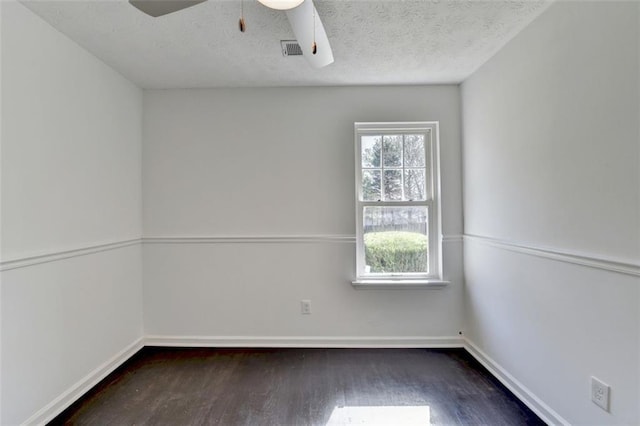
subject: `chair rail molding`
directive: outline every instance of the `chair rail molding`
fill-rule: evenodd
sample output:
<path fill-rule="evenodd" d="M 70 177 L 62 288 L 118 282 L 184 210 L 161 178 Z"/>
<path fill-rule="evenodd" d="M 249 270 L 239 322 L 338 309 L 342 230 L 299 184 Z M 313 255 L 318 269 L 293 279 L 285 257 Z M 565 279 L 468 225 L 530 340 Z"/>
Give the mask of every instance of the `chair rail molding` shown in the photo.
<path fill-rule="evenodd" d="M 308 235 L 300 234 L 294 235 L 237 235 L 215 236 L 155 236 L 143 237 L 141 240 L 143 244 L 227 244 L 250 243 L 254 244 L 267 243 L 271 244 L 278 243 L 344 243 L 355 244 L 357 237 L 353 234 L 312 234 Z M 442 236 L 443 243 L 458 243 L 463 241 L 463 235 L 454 235 Z"/>
<path fill-rule="evenodd" d="M 608 257 L 574 251 L 531 245 L 525 243 L 515 242 L 488 237 L 470 234 L 465 234 L 464 239 L 465 243 L 469 242 L 487 245 L 501 249 L 510 251 L 554 260 L 566 263 L 570 263 L 603 270 L 611 272 L 640 277 L 640 263 L 631 260 Z"/>
<path fill-rule="evenodd" d="M 140 243 L 140 238 L 135 238 L 96 245 L 82 247 L 74 249 L 51 252 L 30 256 L 0 261 L 0 271 L 4 271 L 26 267 L 34 265 L 58 261 L 102 252 L 132 246 Z"/>
<path fill-rule="evenodd" d="M 217 236 L 165 236 L 143 237 L 142 240 L 143 244 L 212 244 L 265 243 L 273 244 L 276 243 L 355 243 L 355 235 L 329 234 L 326 235 L 239 235 Z"/>

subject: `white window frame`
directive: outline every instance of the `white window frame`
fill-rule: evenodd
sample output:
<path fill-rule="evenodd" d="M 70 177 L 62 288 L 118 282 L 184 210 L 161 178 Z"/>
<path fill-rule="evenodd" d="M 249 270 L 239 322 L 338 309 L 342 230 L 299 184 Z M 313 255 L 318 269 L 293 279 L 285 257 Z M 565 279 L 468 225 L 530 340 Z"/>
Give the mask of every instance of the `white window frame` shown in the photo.
<path fill-rule="evenodd" d="M 412 287 L 432 287 L 448 284 L 443 279 L 440 195 L 439 122 L 354 122 L 355 143 L 356 231 L 356 280 L 351 282 L 355 286 L 389 288 Z M 365 268 L 364 235 L 363 216 L 364 208 L 371 206 L 395 207 L 410 206 L 426 206 L 428 210 L 428 249 L 429 273 L 366 273 Z M 369 135 L 416 134 L 421 133 L 425 135 L 425 159 L 427 198 L 423 201 L 364 201 L 362 191 L 362 176 L 361 137 Z"/>

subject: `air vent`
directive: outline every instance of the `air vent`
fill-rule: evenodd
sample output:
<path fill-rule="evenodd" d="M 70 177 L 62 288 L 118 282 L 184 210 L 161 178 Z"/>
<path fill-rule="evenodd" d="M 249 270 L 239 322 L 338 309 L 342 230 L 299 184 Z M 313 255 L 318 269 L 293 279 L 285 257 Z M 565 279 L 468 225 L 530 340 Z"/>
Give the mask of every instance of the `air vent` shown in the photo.
<path fill-rule="evenodd" d="M 281 44 L 283 56 L 298 56 L 303 55 L 302 49 L 296 40 L 281 40 Z"/>

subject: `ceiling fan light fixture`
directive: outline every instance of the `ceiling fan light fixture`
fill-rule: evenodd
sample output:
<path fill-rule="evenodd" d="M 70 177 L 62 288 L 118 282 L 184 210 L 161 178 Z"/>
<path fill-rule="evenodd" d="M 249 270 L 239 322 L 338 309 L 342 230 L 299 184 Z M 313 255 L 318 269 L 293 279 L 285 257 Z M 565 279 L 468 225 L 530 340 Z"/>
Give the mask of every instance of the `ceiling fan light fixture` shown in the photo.
<path fill-rule="evenodd" d="M 295 8 L 305 1 L 303 0 L 257 0 L 263 5 L 272 9 L 279 10 L 289 10 Z"/>

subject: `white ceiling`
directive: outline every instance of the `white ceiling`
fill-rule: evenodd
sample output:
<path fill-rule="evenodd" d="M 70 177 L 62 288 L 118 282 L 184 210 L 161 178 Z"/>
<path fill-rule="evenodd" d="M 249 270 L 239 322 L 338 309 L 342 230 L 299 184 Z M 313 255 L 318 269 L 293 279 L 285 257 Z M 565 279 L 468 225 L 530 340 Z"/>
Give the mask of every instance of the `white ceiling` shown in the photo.
<path fill-rule="evenodd" d="M 335 63 L 321 69 L 312 69 L 302 57 L 282 57 L 279 41 L 294 38 L 285 14 L 269 9 L 252 0 L 245 0 L 246 33 L 239 32 L 237 25 L 240 13 L 240 0 L 210 0 L 194 7 L 159 18 L 150 18 L 124 1 L 22 1 L 28 8 L 129 79 L 144 88 L 171 88 L 269 86 L 428 84 L 461 82 L 487 60 L 549 5 L 549 0 L 500 1 L 454 0 L 408 0 L 382 1 L 360 0 L 316 0 L 315 4 L 333 48 Z"/>

